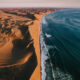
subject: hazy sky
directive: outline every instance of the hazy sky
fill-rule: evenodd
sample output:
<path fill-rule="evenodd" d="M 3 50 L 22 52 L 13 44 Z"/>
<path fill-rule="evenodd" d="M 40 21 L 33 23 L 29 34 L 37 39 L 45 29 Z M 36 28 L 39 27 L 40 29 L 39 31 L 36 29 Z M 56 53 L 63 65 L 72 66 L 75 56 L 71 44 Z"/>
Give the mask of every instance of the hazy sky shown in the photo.
<path fill-rule="evenodd" d="M 76 3 L 80 2 L 80 0 L 0 0 L 0 2 L 73 2 L 71 3 L 76 2 L 78 2 Z"/>
<path fill-rule="evenodd" d="M 72 8 L 72 7 L 76 8 L 80 8 L 80 0 L 0 0 L 0 7 L 68 7 Z"/>

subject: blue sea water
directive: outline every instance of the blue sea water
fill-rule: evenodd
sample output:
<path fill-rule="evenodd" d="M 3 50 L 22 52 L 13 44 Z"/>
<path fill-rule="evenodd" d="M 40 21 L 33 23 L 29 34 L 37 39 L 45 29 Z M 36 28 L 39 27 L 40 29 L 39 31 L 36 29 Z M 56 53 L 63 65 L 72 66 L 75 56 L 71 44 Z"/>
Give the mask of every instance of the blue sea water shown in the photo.
<path fill-rule="evenodd" d="M 40 36 L 41 52 L 41 68 L 42 80 L 80 80 L 80 9 L 64 9 L 62 10 L 61 10 L 51 13 L 47 15 L 43 16 L 41 23 L 41 31 Z"/>

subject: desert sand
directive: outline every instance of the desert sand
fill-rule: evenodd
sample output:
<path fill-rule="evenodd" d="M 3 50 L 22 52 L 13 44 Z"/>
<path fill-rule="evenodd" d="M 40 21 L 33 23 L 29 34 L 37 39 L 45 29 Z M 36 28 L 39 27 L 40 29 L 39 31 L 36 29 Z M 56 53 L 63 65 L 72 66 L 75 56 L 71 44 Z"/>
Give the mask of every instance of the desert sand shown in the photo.
<path fill-rule="evenodd" d="M 40 33 L 40 25 L 41 27 L 40 22 L 41 20 L 43 15 L 50 13 L 50 11 L 39 13 L 41 14 L 34 14 L 34 16 L 27 14 L 29 15 L 28 17 L 23 14 L 24 13 L 17 12 L 17 9 L 16 11 L 15 9 L 16 13 L 12 12 L 14 13 L 7 11 L 6 13 L 4 10 L 0 10 L 0 80 L 26 80 L 24 79 L 31 80 L 41 80 L 41 68 L 40 63 L 41 65 L 40 61 L 41 57 L 40 56 L 40 45 L 39 41 Z M 36 20 L 35 18 L 36 16 Z M 8 75 L 5 75 L 6 74 Z"/>

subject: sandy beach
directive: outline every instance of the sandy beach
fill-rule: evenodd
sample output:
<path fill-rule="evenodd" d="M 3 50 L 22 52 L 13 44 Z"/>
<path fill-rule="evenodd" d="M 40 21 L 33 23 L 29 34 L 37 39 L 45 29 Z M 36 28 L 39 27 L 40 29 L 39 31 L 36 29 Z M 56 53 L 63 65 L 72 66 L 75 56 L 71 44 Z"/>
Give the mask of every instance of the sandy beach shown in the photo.
<path fill-rule="evenodd" d="M 29 26 L 29 30 L 34 42 L 34 47 L 36 52 L 38 64 L 31 77 L 30 80 L 41 80 L 41 60 L 40 47 L 40 31 L 41 23 L 40 25 L 42 17 L 46 14 L 51 13 L 49 12 L 46 13 L 43 13 L 39 15 L 35 15 L 37 19 L 38 20 L 35 20 L 33 25 Z M 36 76 L 38 77 L 35 77 Z"/>
<path fill-rule="evenodd" d="M 41 80 L 41 72 L 40 72 L 40 43 L 39 43 L 39 35 L 40 35 L 40 21 L 42 17 L 42 15 L 39 16 L 37 14 L 36 16 L 38 20 L 35 20 L 34 23 L 32 26 L 29 26 L 29 31 L 30 31 L 32 37 L 34 42 L 34 48 L 35 48 L 36 54 L 37 55 L 38 64 L 34 72 L 33 72 L 33 74 L 30 80 L 36 80 L 37 79 L 37 80 Z M 36 78 L 35 76 L 37 76 Z M 37 79 L 38 78 L 38 79 Z"/>
<path fill-rule="evenodd" d="M 40 46 L 40 31 L 41 23 L 40 25 L 42 17 L 45 15 L 50 13 L 50 11 L 48 11 L 48 12 L 40 14 L 41 15 L 35 15 L 37 19 L 38 20 L 35 20 L 33 25 L 29 26 L 29 30 L 33 39 L 34 43 L 34 47 L 36 52 L 38 63 L 38 64 L 34 72 L 33 73 L 33 74 L 30 79 L 31 80 L 41 80 L 41 59 Z M 35 77 L 36 76 L 38 77 Z"/>

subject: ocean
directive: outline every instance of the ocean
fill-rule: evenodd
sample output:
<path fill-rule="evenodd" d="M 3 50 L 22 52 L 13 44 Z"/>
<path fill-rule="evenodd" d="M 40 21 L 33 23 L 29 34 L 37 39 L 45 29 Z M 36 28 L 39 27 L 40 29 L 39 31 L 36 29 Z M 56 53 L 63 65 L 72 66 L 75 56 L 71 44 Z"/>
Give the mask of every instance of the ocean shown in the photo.
<path fill-rule="evenodd" d="M 80 80 L 80 9 L 61 9 L 63 10 L 56 11 L 44 16 L 43 17 L 41 21 L 41 28 L 40 37 L 41 53 L 41 77 L 42 75 L 41 79 L 44 80 Z"/>

